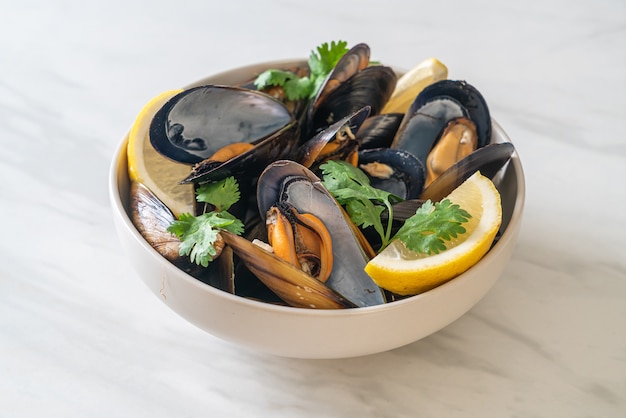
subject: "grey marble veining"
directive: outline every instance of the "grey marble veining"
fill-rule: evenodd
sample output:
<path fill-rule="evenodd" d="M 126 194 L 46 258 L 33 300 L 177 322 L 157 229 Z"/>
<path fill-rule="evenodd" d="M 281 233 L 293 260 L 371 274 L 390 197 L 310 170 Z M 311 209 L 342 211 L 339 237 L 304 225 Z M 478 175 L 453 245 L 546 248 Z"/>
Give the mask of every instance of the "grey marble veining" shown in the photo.
<path fill-rule="evenodd" d="M 575 2 L 554 0 L 526 2 L 332 2 L 203 2 L 37 0 L 2 4 L 0 35 L 0 215 L 3 225 L 0 243 L 0 415 L 10 417 L 324 416 L 401 417 L 427 416 L 574 417 L 618 417 L 626 415 L 626 210 L 626 140 L 622 134 L 626 111 L 626 4 L 622 1 Z M 500 281 L 482 301 L 461 319 L 426 339 L 386 353 L 344 360 L 309 361 L 279 358 L 249 352 L 204 333 L 174 314 L 149 292 L 130 267 L 115 236 L 108 199 L 107 174 L 112 155 L 142 105 L 156 94 L 217 72 L 253 62 L 306 56 L 317 43 L 335 39 L 370 43 L 374 58 L 407 69 L 428 56 L 436 56 L 450 68 L 450 77 L 467 79 L 484 93 L 493 115 L 513 140 L 523 161 L 527 183 L 526 211 L 518 246 Z"/>

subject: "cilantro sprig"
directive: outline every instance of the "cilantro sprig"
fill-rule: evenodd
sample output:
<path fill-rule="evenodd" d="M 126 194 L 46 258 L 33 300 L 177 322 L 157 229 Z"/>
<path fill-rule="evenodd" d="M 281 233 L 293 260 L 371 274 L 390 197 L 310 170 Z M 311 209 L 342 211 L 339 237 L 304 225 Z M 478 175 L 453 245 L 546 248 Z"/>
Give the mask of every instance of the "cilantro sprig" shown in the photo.
<path fill-rule="evenodd" d="M 466 232 L 465 228 L 462 224 L 468 221 L 472 216 L 457 204 L 453 204 L 450 200 L 445 199 L 442 201 L 433 203 L 429 200 L 423 203 L 414 215 L 407 219 L 395 235 L 393 239 L 400 239 L 409 250 L 429 255 L 436 254 L 447 249 L 444 241 L 448 241 Z"/>
<path fill-rule="evenodd" d="M 238 235 L 242 233 L 244 229 L 243 223 L 229 212 L 230 207 L 238 201 L 240 197 L 239 185 L 234 177 L 229 177 L 220 181 L 204 184 L 198 187 L 196 194 L 196 201 L 213 205 L 215 209 L 197 216 L 186 213 L 182 214 L 170 224 L 167 230 L 182 240 L 179 250 L 180 256 L 189 256 L 192 262 L 207 267 L 209 262 L 213 261 L 217 253 L 215 246 L 220 230 L 226 230 Z"/>
<path fill-rule="evenodd" d="M 270 69 L 265 71 L 258 76 L 254 83 L 259 90 L 270 86 L 282 86 L 288 100 L 311 99 L 314 97 L 329 73 L 335 66 L 339 60 L 348 50 L 346 41 L 333 41 L 330 43 L 323 43 L 310 53 L 308 64 L 310 72 L 310 76 L 300 77 L 291 72 L 277 69 Z"/>
<path fill-rule="evenodd" d="M 386 227 L 382 224 L 381 215 L 385 208 L 391 213 L 393 211 L 392 204 L 401 201 L 401 198 L 383 190 L 372 187 L 369 179 L 363 171 L 344 161 L 338 160 L 330 160 L 320 166 L 323 174 L 323 183 L 341 205 L 345 206 L 346 210 L 355 224 L 360 227 L 366 228 L 372 225 L 380 236 L 384 247 L 388 244 L 391 236 L 393 219 L 389 216 Z"/>
<path fill-rule="evenodd" d="M 446 249 L 445 242 L 466 232 L 462 224 L 468 221 L 471 217 L 469 213 L 447 199 L 433 204 L 429 199 L 418 209 L 415 214 L 406 220 L 392 238 L 393 204 L 403 199 L 385 191 L 372 187 L 369 179 L 363 171 L 344 161 L 335 161 L 331 160 L 320 166 L 323 176 L 323 184 L 346 210 L 353 222 L 358 226 L 364 228 L 373 226 L 382 239 L 381 251 L 391 242 L 396 239 L 401 240 L 407 248 L 413 251 L 429 255 L 438 253 Z M 388 212 L 387 226 L 383 226 L 381 215 L 386 208 Z"/>

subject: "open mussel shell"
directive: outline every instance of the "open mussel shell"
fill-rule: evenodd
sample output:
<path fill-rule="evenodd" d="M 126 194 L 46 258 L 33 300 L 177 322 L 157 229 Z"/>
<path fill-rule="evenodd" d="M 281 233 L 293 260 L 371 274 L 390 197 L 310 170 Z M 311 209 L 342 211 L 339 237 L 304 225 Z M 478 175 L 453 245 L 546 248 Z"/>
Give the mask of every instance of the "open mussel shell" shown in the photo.
<path fill-rule="evenodd" d="M 366 106 L 370 106 L 372 115 L 378 115 L 393 92 L 397 79 L 395 72 L 389 67 L 378 65 L 365 68 L 359 71 L 328 94 L 324 101 L 318 105 L 311 115 L 310 124 L 311 132 L 316 132 L 334 122 Z"/>
<path fill-rule="evenodd" d="M 157 151 L 168 158 L 181 163 L 196 164 L 211 157 L 215 152 L 231 144 L 239 142 L 255 144 L 254 148 L 239 157 L 247 164 L 266 162 L 268 158 L 276 158 L 283 155 L 283 150 L 297 139 L 297 124 L 293 115 L 281 102 L 261 92 L 228 86 L 206 85 L 185 90 L 172 98 L 155 114 L 150 127 L 150 142 Z M 231 163 L 227 169 L 234 170 Z"/>
<path fill-rule="evenodd" d="M 478 149 L 452 166 L 442 174 L 427 187 L 425 188 L 420 197 L 421 200 L 439 201 L 447 196 L 473 174 L 477 171 L 488 178 L 493 179 L 497 172 L 509 161 L 515 150 L 513 144 L 508 142 L 500 143 L 490 144 Z"/>
<path fill-rule="evenodd" d="M 324 284 L 266 250 L 243 238 L 226 231 L 222 231 L 223 237 L 225 241 L 252 272 L 270 289 L 291 306 L 303 308 L 328 309 L 335 309 L 356 307 L 357 306 Z"/>
<path fill-rule="evenodd" d="M 370 178 L 370 183 L 373 187 L 387 191 L 405 200 L 410 199 L 414 199 L 420 196 L 424 186 L 425 176 L 424 168 L 421 162 L 409 152 L 400 149 L 380 148 L 362 150 L 359 153 L 359 166 L 366 174 Z"/>
<path fill-rule="evenodd" d="M 293 159 L 297 162 L 308 168 L 318 165 L 330 158 L 337 159 L 342 159 L 346 157 L 348 153 L 358 148 L 358 143 L 355 138 L 351 140 L 348 136 L 358 132 L 362 124 L 366 119 L 370 113 L 370 107 L 366 106 L 362 108 L 334 123 L 330 126 L 317 134 L 299 147 Z M 336 151 L 331 155 L 326 155 L 322 153 L 326 145 L 334 140 L 343 141 L 344 145 L 339 145 Z M 337 139 L 337 134 L 341 135 L 342 130 L 345 137 L 341 140 Z"/>
<path fill-rule="evenodd" d="M 406 150 L 412 153 L 425 164 L 427 156 L 438 140 L 448 123 L 459 118 L 468 118 L 475 124 L 478 137 L 477 148 L 488 144 L 491 137 L 491 120 L 489 110 L 485 100 L 477 89 L 464 81 L 450 80 L 442 80 L 428 86 L 418 95 L 406 114 L 392 143 L 392 147 Z"/>
<path fill-rule="evenodd" d="M 384 293 L 363 270 L 372 252 L 371 248 L 365 249 L 361 241 L 343 209 L 323 185 L 320 179 L 304 166 L 292 161 L 282 160 L 273 163 L 259 176 L 257 198 L 260 214 L 264 217 L 267 210 L 277 202 L 285 201 L 291 204 L 301 213 L 312 213 L 321 220 L 330 233 L 333 245 L 333 266 L 331 276 L 325 284 L 358 306 L 370 306 L 385 303 Z"/>
<path fill-rule="evenodd" d="M 192 170 L 189 176 L 181 180 L 181 184 L 196 182 L 197 183 L 220 180 L 230 176 L 240 175 L 249 178 L 253 178 L 259 174 L 268 163 L 284 158 L 292 154 L 296 150 L 299 139 L 297 123 L 293 123 L 284 127 L 270 136 L 256 143 L 253 148 L 224 162 L 213 162 L 209 160 L 206 165 L 202 162 L 197 164 Z"/>

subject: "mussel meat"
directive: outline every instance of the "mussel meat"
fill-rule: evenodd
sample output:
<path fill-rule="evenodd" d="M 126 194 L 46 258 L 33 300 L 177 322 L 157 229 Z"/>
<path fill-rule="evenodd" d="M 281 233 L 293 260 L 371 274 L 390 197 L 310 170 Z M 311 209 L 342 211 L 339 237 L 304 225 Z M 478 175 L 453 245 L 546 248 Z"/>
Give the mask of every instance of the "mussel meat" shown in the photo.
<path fill-rule="evenodd" d="M 269 209 L 266 215 L 268 241 L 276 255 L 322 282 L 326 282 L 332 270 L 333 259 L 332 252 L 332 239 L 328 230 L 318 217 L 309 213 L 301 213 L 291 204 L 285 201 L 281 201 Z"/>

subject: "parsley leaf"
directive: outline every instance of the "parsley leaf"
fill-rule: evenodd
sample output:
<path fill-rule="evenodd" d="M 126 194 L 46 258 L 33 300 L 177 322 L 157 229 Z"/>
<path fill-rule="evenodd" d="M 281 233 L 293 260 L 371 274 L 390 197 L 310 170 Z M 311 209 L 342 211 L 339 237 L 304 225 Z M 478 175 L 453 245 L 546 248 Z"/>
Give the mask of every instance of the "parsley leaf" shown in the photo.
<path fill-rule="evenodd" d="M 311 52 L 308 62 L 310 73 L 309 77 L 300 77 L 291 72 L 277 69 L 270 69 L 263 72 L 255 79 L 254 83 L 258 89 L 263 89 L 270 86 L 282 86 L 288 100 L 306 99 L 310 99 L 314 97 L 329 73 L 335 66 L 339 60 L 348 50 L 346 41 L 332 41 L 330 44 L 324 43 Z"/>
<path fill-rule="evenodd" d="M 215 210 L 196 216 L 186 213 L 180 215 L 178 219 L 173 221 L 166 230 L 181 239 L 181 244 L 179 250 L 180 256 L 189 256 L 192 262 L 207 267 L 217 254 L 215 243 L 218 238 L 218 234 L 221 229 L 240 235 L 244 230 L 244 223 L 228 212 L 229 208 L 240 199 L 239 185 L 233 176 L 219 181 L 205 184 L 198 187 L 196 194 L 196 200 L 216 206 Z"/>
<path fill-rule="evenodd" d="M 397 232 L 393 239 L 400 239 L 406 246 L 410 250 L 428 255 L 437 254 L 447 248 L 444 242 L 456 237 L 466 232 L 466 229 L 461 225 L 470 219 L 471 215 L 457 204 L 453 204 L 449 199 L 442 200 L 444 201 L 433 203 L 428 199 L 416 212 L 416 214 L 406 220 L 402 227 Z"/>

